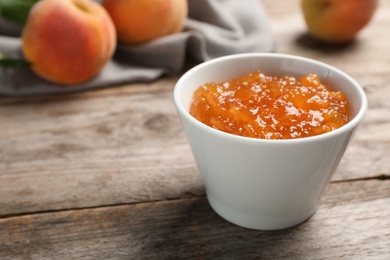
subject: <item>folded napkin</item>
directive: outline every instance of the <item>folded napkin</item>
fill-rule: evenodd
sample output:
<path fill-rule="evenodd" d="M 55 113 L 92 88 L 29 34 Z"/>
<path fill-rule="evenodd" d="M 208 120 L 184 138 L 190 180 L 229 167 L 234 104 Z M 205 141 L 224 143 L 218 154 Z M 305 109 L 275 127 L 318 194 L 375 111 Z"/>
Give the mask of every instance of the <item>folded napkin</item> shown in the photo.
<path fill-rule="evenodd" d="M 146 82 L 155 80 L 164 75 L 170 75 L 181 72 L 186 60 L 189 55 L 199 62 L 206 61 L 218 57 L 231 54 L 253 52 L 273 52 L 274 43 L 264 9 L 259 0 L 246 0 L 244 5 L 242 1 L 232 0 L 188 0 L 189 10 L 189 15 L 182 32 L 160 38 L 145 44 L 137 46 L 118 45 L 114 56 L 97 76 L 85 83 L 66 87 L 48 82 L 35 75 L 29 68 L 7 69 L 0 68 L 0 95 L 15 96 L 22 96 L 72 92 L 136 82 Z M 20 35 L 22 28 L 12 25 L 5 21 L 0 21 L 0 52 L 11 58 L 22 58 Z"/>

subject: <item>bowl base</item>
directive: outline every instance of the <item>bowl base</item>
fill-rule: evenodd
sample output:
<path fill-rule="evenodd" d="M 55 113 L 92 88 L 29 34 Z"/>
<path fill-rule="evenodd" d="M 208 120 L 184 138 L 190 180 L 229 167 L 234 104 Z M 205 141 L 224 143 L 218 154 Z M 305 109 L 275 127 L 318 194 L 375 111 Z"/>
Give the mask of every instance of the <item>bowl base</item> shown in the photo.
<path fill-rule="evenodd" d="M 271 217 L 263 213 L 258 209 L 256 214 L 247 214 L 243 212 L 227 206 L 226 204 L 220 202 L 211 195 L 207 194 L 207 198 L 212 209 L 221 217 L 229 222 L 242 227 L 250 229 L 268 231 L 285 229 L 294 227 L 303 223 L 310 219 L 314 215 L 318 208 L 318 207 L 308 212 L 303 212 L 298 215 L 296 214 L 283 214 L 283 216 L 275 217 Z"/>

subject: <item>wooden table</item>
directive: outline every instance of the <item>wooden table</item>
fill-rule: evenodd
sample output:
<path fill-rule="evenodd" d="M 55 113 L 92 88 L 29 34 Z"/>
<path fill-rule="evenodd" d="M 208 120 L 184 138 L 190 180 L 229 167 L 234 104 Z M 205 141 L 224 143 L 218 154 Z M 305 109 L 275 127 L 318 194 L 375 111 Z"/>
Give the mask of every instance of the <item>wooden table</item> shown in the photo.
<path fill-rule="evenodd" d="M 132 84 L 76 94 L 27 98 L 0 98 L 0 259 L 282 259 L 390 259 L 390 1 L 382 0 L 375 18 L 361 33 L 356 41 L 346 46 L 333 47 L 316 42 L 308 37 L 297 0 L 263 1 L 267 10 L 277 44 L 276 51 L 310 57 L 336 66 L 352 76 L 364 87 L 369 99 L 369 109 L 362 124 L 323 196 L 319 210 L 309 221 L 291 229 L 265 232 L 245 229 L 226 222 L 213 212 L 206 199 L 203 185 L 173 104 L 172 89 L 179 76 L 163 78 L 149 84 Z"/>

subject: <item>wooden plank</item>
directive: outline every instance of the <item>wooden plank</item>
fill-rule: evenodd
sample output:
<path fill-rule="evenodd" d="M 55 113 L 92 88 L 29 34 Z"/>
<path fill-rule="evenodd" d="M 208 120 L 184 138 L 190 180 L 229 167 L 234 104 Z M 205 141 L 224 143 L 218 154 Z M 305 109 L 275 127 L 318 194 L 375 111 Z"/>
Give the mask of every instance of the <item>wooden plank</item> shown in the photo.
<path fill-rule="evenodd" d="M 308 221 L 291 229 L 276 231 L 257 231 L 245 229 L 227 222 L 215 214 L 204 197 L 194 198 L 92 209 L 76 210 L 29 215 L 0 219 L 0 259 L 97 259 L 261 259 L 387 259 L 390 255 L 390 190 L 389 181 L 368 180 L 362 181 L 333 183 L 327 189 L 318 212 Z"/>
<path fill-rule="evenodd" d="M 0 215 L 5 215 L 75 208 L 80 208 L 181 198 L 205 194 L 203 185 L 173 105 L 172 90 L 178 76 L 146 84 L 132 84 L 120 87 L 63 96 L 37 97 L 29 99 L 18 99 L 0 98 Z M 370 105 L 368 113 L 334 177 L 333 181 L 371 177 L 390 173 L 390 134 L 390 104 L 388 100 L 390 93 L 390 75 L 387 71 L 390 58 L 388 28 L 390 21 L 390 1 L 381 1 L 381 7 L 370 26 L 362 32 L 357 41 L 348 47 L 334 48 L 305 40 L 304 35 L 305 29 L 297 1 L 284 0 L 283 4 L 268 0 L 265 2 L 277 42 L 277 52 L 302 55 L 324 61 L 341 68 L 356 78 L 366 89 Z"/>
<path fill-rule="evenodd" d="M 163 200 L 170 198 L 186 197 L 191 194 L 203 194 L 203 186 L 195 166 L 189 146 L 185 138 L 172 101 L 172 93 L 171 88 L 135 95 L 114 95 L 84 99 L 61 99 L 3 105 L 0 109 L 0 115 L 3 124 L 0 133 L 0 199 L 0 214 L 4 215 L 53 209 L 74 208 L 144 201 Z"/>

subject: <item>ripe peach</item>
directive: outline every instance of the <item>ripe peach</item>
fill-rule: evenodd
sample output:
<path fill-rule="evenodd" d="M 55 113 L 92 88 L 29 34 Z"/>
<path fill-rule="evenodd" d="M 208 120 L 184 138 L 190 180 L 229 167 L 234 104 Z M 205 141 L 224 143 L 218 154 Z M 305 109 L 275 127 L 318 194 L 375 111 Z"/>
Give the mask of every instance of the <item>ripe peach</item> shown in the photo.
<path fill-rule="evenodd" d="M 101 5 L 90 0 L 41 0 L 36 3 L 31 10 L 25 27 L 22 34 L 22 48 L 25 58 L 32 63 L 32 69 L 40 76 L 52 82 L 63 84 L 74 84 L 81 83 L 90 79 L 99 73 L 104 66 L 111 58 L 116 47 L 116 34 L 114 25 L 110 17 L 106 11 Z"/>
<path fill-rule="evenodd" d="M 103 0 L 102 4 L 111 16 L 114 22 L 117 31 L 118 41 L 128 44 L 141 44 L 157 38 L 178 32 L 182 30 L 188 11 L 188 7 L 187 0 L 107 0 Z"/>
<path fill-rule="evenodd" d="M 375 11 L 377 6 L 377 0 L 301 0 L 301 6 L 307 26 L 312 35 L 324 41 L 338 43 L 346 42 L 352 40 L 359 31 L 369 22 Z"/>

